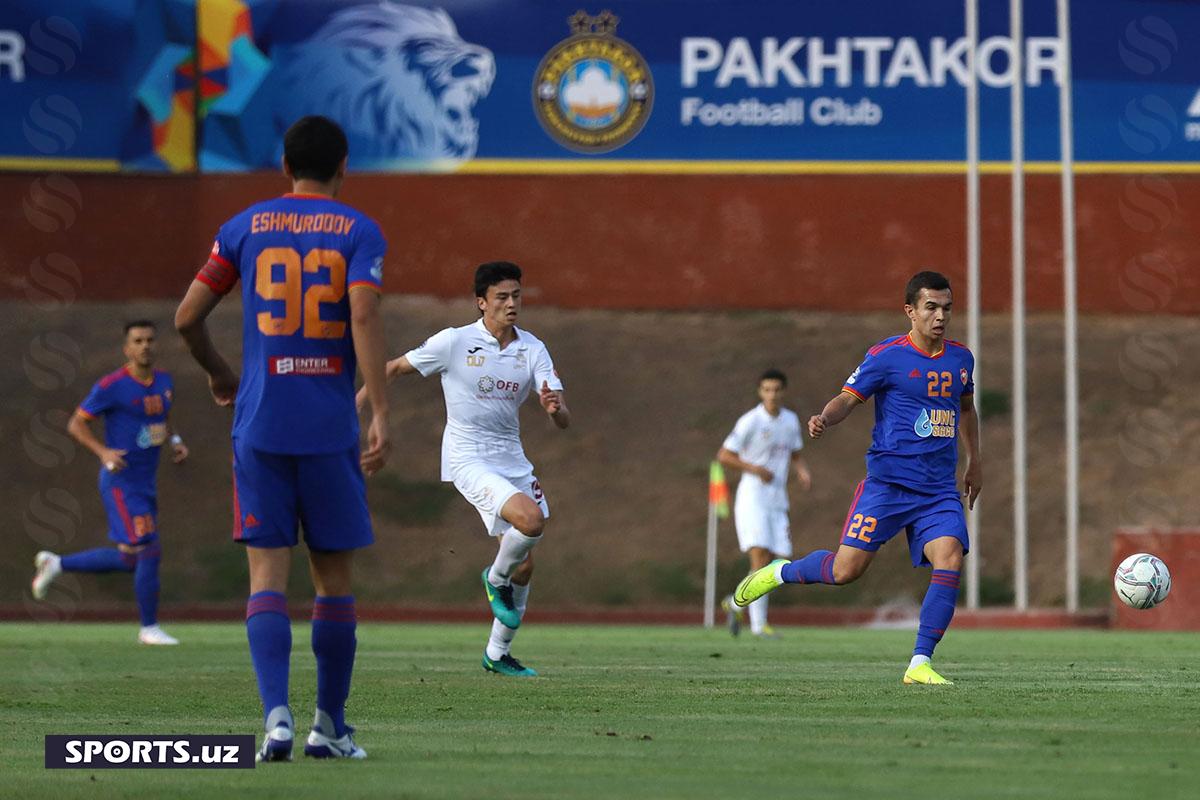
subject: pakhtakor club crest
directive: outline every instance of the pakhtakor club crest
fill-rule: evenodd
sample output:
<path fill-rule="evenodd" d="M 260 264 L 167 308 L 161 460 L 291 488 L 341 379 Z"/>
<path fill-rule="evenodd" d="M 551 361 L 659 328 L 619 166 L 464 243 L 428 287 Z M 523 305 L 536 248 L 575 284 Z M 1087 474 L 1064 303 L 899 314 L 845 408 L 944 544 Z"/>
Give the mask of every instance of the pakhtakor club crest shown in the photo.
<path fill-rule="evenodd" d="M 653 104 L 653 82 L 648 66 L 638 51 L 615 35 L 619 18 L 606 10 L 594 18 L 581 9 L 568 20 L 572 35 L 555 46 L 542 60 L 534 74 L 533 103 L 539 121 L 550 136 L 566 148 L 582 153 L 599 154 L 619 148 L 637 135 L 648 120 Z"/>

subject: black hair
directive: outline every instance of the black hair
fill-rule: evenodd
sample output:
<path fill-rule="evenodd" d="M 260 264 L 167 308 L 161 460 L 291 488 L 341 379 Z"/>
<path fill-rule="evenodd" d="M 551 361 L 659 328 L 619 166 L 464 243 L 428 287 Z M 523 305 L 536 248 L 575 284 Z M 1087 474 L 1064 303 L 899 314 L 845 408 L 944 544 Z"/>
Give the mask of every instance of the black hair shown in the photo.
<path fill-rule="evenodd" d="M 476 270 L 474 280 L 475 296 L 481 298 L 486 298 L 488 288 L 506 280 L 514 280 L 521 282 L 522 274 L 520 267 L 513 263 L 504 261 L 482 263 Z"/>
<path fill-rule="evenodd" d="M 347 139 L 339 124 L 325 117 L 313 115 L 301 118 L 288 129 L 284 137 L 284 157 L 294 179 L 308 179 L 326 183 L 333 179 L 342 161 L 346 158 L 348 151 Z"/>
<path fill-rule="evenodd" d="M 780 381 L 783 387 L 786 388 L 787 384 L 787 377 L 781 370 L 774 368 L 769 368 L 760 375 L 758 382 L 761 386 L 762 381 L 773 380 Z"/>
<path fill-rule="evenodd" d="M 141 319 L 137 320 L 131 320 L 124 323 L 124 334 L 127 336 L 130 330 L 136 328 L 150 328 L 156 331 L 157 327 L 153 321 L 145 319 Z"/>
<path fill-rule="evenodd" d="M 921 271 L 911 277 L 906 286 L 905 293 L 905 305 L 916 305 L 921 289 L 926 289 L 934 291 L 951 290 L 950 281 L 940 273 L 932 271 Z"/>

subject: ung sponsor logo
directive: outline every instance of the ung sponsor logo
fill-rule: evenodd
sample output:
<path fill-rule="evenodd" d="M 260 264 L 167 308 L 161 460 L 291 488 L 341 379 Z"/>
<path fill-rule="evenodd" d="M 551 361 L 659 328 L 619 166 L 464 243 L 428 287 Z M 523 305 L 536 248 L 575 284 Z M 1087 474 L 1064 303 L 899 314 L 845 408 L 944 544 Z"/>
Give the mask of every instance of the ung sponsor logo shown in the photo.
<path fill-rule="evenodd" d="M 953 438 L 956 434 L 957 415 L 955 411 L 946 409 L 923 409 L 920 415 L 914 424 L 914 431 L 920 438 Z"/>

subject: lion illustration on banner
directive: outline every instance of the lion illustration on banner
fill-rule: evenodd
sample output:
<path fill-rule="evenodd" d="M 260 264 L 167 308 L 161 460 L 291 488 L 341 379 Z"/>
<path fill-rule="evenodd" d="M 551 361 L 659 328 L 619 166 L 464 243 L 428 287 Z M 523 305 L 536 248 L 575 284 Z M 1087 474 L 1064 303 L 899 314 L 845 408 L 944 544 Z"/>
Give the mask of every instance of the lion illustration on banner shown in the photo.
<path fill-rule="evenodd" d="M 381 0 L 370 4 L 351 6 L 335 13 L 307 41 L 272 50 L 271 96 L 274 100 L 274 124 L 280 132 L 301 116 L 320 113 L 341 123 L 349 139 L 351 158 L 357 168 L 383 167 L 400 160 L 470 159 L 477 152 L 479 131 L 473 108 L 489 91 L 495 77 L 495 61 L 490 49 L 464 42 L 447 12 Z"/>

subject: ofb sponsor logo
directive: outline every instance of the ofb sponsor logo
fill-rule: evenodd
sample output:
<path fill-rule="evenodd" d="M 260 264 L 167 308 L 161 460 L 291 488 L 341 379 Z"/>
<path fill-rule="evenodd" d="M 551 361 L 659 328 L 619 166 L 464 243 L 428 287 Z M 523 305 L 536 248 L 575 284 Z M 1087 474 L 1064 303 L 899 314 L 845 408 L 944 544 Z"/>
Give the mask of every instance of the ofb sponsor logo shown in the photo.
<path fill-rule="evenodd" d="M 533 103 L 537 118 L 547 133 L 561 145 L 577 152 L 599 154 L 617 149 L 635 137 L 647 122 L 653 105 L 654 87 L 648 66 L 638 51 L 614 34 L 620 19 L 607 10 L 594 18 L 581 9 L 568 20 L 572 35 L 555 46 L 543 59 L 534 74 Z"/>
<path fill-rule="evenodd" d="M 132 735 L 119 736 L 82 734 L 78 735 L 46 735 L 45 740 L 45 769 L 198 769 L 252 769 L 255 765 L 255 737 L 248 735 Z"/>

